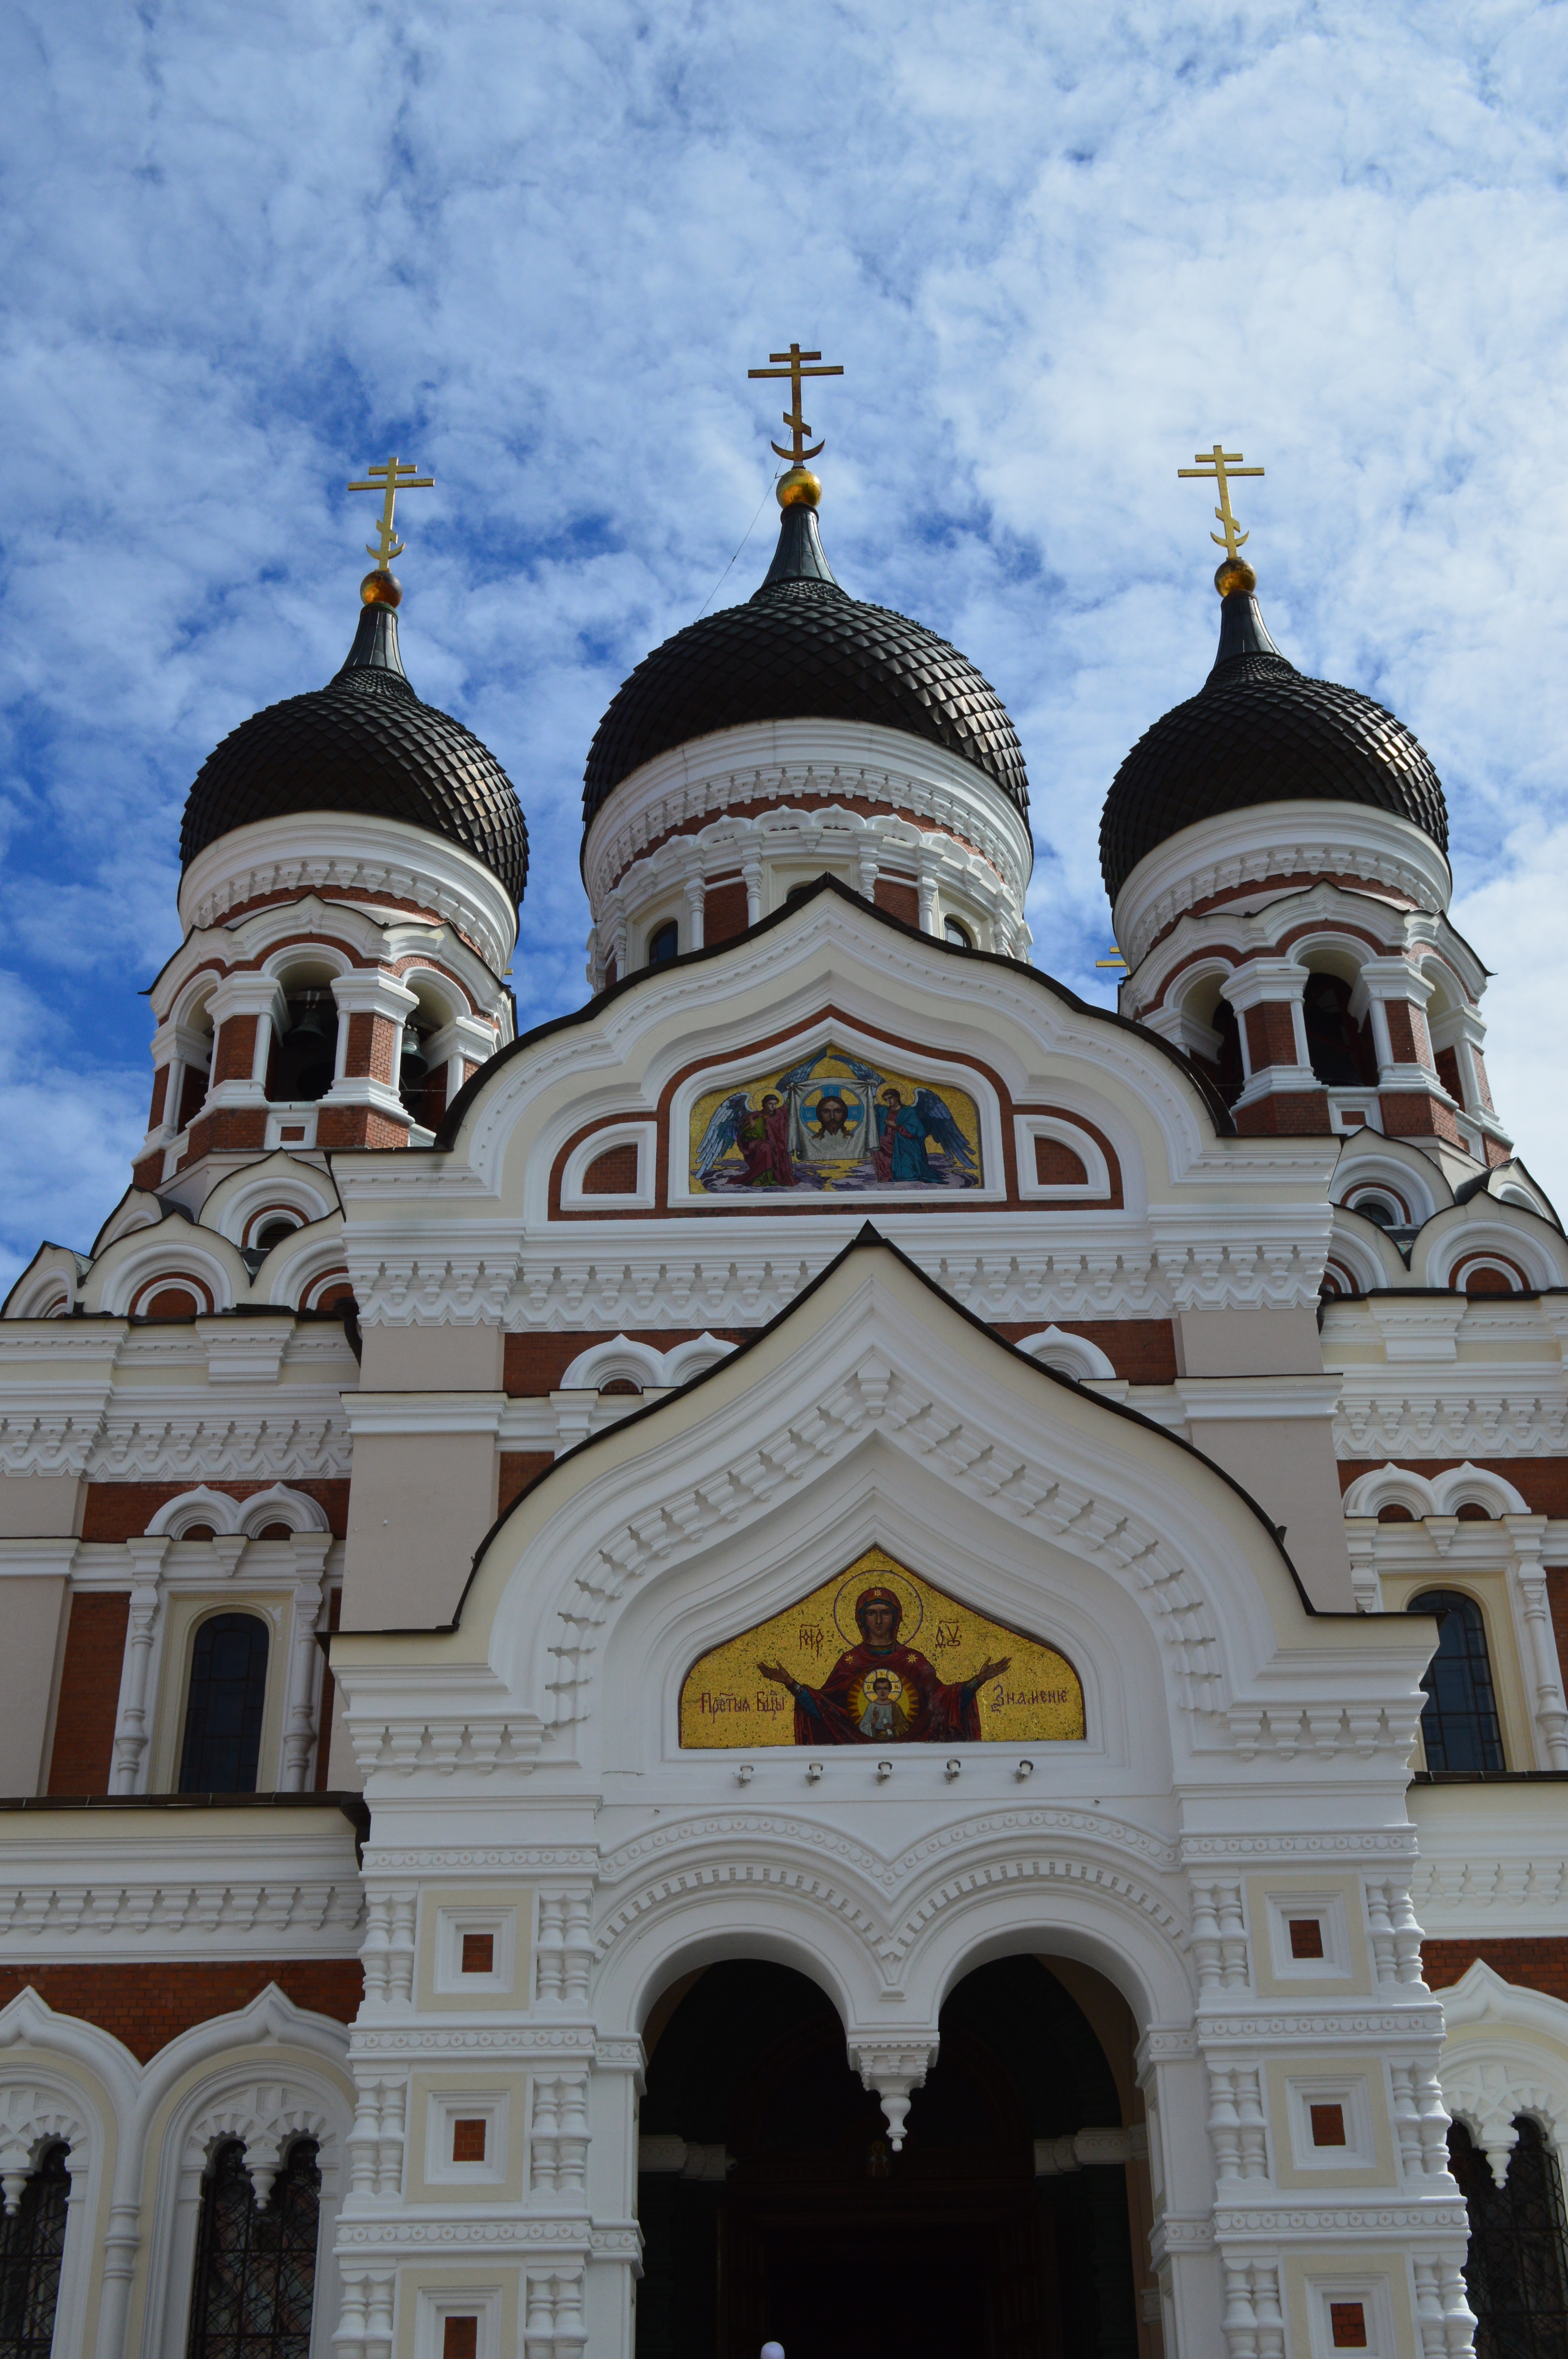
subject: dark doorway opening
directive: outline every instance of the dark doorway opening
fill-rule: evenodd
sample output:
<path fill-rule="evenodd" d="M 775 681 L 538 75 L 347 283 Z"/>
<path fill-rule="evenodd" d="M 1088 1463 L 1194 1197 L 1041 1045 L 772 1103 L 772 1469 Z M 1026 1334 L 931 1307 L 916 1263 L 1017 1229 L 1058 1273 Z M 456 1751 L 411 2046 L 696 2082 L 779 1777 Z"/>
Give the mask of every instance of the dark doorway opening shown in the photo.
<path fill-rule="evenodd" d="M 983 1966 L 957 1985 L 942 2013 L 939 2060 L 912 2103 L 904 2150 L 892 2153 L 879 2101 L 848 2066 L 841 2021 L 822 1991 L 798 1973 L 762 1962 L 730 1962 L 707 1969 L 682 1995 L 655 2034 L 641 2120 L 640 2212 L 646 2247 L 637 2310 L 636 2359 L 754 2359 L 764 2339 L 782 2342 L 788 2359 L 850 2359 L 883 2346 L 919 2359 L 1135 2359 L 1137 2340 L 1124 2167 L 1103 2164 L 1037 2178 L 1034 2143 L 1121 2123 L 1115 2081 L 1088 2021 L 1061 1983 L 1037 1960 L 1018 1957 Z"/>

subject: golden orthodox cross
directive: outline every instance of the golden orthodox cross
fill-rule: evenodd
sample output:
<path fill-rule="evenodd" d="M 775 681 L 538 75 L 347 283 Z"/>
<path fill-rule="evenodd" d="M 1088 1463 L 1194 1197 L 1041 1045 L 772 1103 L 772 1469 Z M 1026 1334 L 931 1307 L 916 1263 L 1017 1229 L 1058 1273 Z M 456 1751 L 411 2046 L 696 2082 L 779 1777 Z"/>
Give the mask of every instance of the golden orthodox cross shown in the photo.
<path fill-rule="evenodd" d="M 1229 481 L 1241 476 L 1263 477 L 1265 471 L 1261 466 L 1247 467 L 1240 464 L 1243 453 L 1227 453 L 1217 441 L 1210 453 L 1195 453 L 1197 462 L 1193 468 L 1178 468 L 1179 478 L 1199 478 L 1217 484 L 1220 503 L 1214 512 L 1222 526 L 1222 534 L 1210 533 L 1212 541 L 1225 549 L 1227 558 L 1234 560 L 1249 534 L 1240 532 L 1231 509 L 1227 487 Z"/>
<path fill-rule="evenodd" d="M 366 544 L 366 552 L 375 559 L 379 570 L 389 571 L 392 560 L 403 552 L 406 544 L 395 539 L 394 526 L 395 505 L 397 493 L 410 489 L 433 487 L 435 479 L 418 477 L 415 462 L 400 461 L 394 453 L 384 464 L 373 464 L 366 469 L 369 480 L 349 483 L 350 491 L 383 491 L 384 495 L 382 516 L 378 527 L 379 546 Z"/>
<path fill-rule="evenodd" d="M 790 378 L 793 408 L 783 414 L 783 421 L 791 431 L 794 447 L 787 451 L 775 443 L 770 445 L 776 454 L 798 466 L 819 453 L 825 446 L 821 441 L 809 450 L 804 446 L 811 429 L 802 414 L 802 380 L 806 377 L 818 377 L 844 374 L 842 364 L 806 365 L 822 362 L 820 351 L 805 351 L 793 341 L 787 352 L 770 353 L 770 362 L 784 364 L 750 370 L 749 378 Z"/>

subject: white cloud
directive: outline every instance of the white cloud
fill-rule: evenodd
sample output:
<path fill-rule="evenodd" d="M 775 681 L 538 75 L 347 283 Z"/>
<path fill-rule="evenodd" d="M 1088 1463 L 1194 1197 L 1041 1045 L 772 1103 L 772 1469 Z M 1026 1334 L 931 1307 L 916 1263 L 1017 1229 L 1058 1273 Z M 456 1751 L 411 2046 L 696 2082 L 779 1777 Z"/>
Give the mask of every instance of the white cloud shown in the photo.
<path fill-rule="evenodd" d="M 122 1109 L 146 1089 L 144 985 L 171 947 L 178 811 L 200 758 L 248 711 L 328 677 L 348 639 L 371 505 L 341 486 L 392 444 L 434 469 L 440 488 L 408 503 L 405 649 L 416 687 L 479 728 L 519 784 L 535 843 L 518 984 L 526 1021 L 579 997 L 586 916 L 576 880 L 580 764 L 608 694 L 648 646 L 697 614 L 756 506 L 773 404 L 744 369 L 790 334 L 831 347 L 849 374 L 819 392 L 828 551 L 849 589 L 914 612 L 965 647 L 1007 696 L 1025 738 L 1044 849 L 1031 910 L 1045 962 L 1085 989 L 1109 933 L 1094 851 L 1100 801 L 1122 752 L 1207 669 L 1216 624 L 1205 495 L 1173 471 L 1219 433 L 1269 467 L 1245 505 L 1270 622 L 1296 660 L 1378 694 L 1418 730 L 1449 786 L 1457 869 L 1483 955 L 1514 961 L 1542 893 L 1534 848 L 1568 828 L 1560 390 L 1564 379 L 1563 9 L 1519 0 L 1008 5 L 769 5 L 581 0 L 569 13 L 478 0 L 415 0 L 395 13 L 350 0 L 182 0 L 138 12 L 17 0 L 0 31 L 7 85 L 6 338 L 0 361 L 9 454 L 0 660 L 10 832 L 5 958 L 60 1018 L 63 1097 Z M 1568 1198 L 1568 1139 L 1547 1138 L 1540 1087 L 1515 1101 L 1507 1080 L 1534 1033 L 1506 969 L 1490 1003 L 1499 1104 L 1539 1174 Z M 47 1201 L 84 1168 L 63 1114 L 32 1142 Z M 743 595 L 763 570 L 767 518 L 720 596 Z"/>

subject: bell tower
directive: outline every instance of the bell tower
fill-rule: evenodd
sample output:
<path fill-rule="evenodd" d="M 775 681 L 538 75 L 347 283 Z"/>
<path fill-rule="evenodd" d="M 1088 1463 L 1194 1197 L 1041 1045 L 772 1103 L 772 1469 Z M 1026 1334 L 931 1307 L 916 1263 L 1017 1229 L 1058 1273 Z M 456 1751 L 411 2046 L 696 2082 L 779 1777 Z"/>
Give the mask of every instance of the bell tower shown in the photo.
<path fill-rule="evenodd" d="M 1120 1008 L 1187 1052 L 1217 1082 L 1242 1132 L 1284 1134 L 1378 1132 L 1419 1147 L 1449 1170 L 1453 1185 L 1511 1158 L 1512 1147 L 1492 1103 L 1482 1052 L 1485 968 L 1446 917 L 1452 887 L 1444 788 L 1426 752 L 1398 718 L 1357 691 L 1303 675 L 1277 647 L 1264 624 L 1227 488 L 1238 476 L 1262 474 L 1217 444 L 1189 470 L 1218 489 L 1220 632 L 1215 663 L 1200 692 L 1158 720 L 1124 759 L 1101 817 L 1101 864 L 1128 972 Z"/>
<path fill-rule="evenodd" d="M 196 1211 L 212 1186 L 238 1164 L 278 1147 L 308 1158 L 331 1148 L 427 1143 L 464 1082 L 514 1034 L 514 1006 L 506 983 L 527 871 L 526 823 L 511 782 L 487 748 L 458 721 L 418 700 L 400 660 L 394 510 L 397 494 L 430 484 L 395 455 L 350 489 L 378 489 L 384 499 L 356 631 L 344 663 L 328 685 L 264 709 L 232 733 L 206 761 L 189 795 L 181 832 L 181 946 L 152 985 L 154 1081 L 149 1130 L 135 1168 L 137 1185 Z"/>

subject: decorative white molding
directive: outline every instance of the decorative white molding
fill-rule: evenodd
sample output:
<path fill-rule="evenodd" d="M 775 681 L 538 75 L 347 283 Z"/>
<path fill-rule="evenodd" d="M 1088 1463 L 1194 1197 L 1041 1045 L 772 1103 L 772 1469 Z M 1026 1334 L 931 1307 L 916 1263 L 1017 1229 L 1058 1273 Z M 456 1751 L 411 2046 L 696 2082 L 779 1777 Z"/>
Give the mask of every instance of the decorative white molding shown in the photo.
<path fill-rule="evenodd" d="M 1444 2098 L 1452 2115 L 1464 2123 L 1485 2151 L 1499 2189 L 1506 2181 L 1509 2158 L 1518 2141 L 1517 2120 L 1521 2114 L 1537 2119 L 1559 2158 L 1568 2149 L 1568 2005 L 1541 1992 L 1509 1984 L 1478 1958 L 1456 1984 L 1442 1993 L 1448 2034 L 1439 2067 Z"/>
<path fill-rule="evenodd" d="M 306 812 L 249 824 L 226 833 L 203 849 L 184 872 L 179 891 L 179 919 L 189 932 L 222 926 L 229 911 L 266 896 L 352 893 L 427 912 L 469 934 L 497 976 L 508 967 L 516 938 L 517 914 L 499 879 L 478 859 L 445 839 L 399 821 L 359 813 Z M 410 911 L 391 906 L 385 914 L 393 925 L 406 925 Z"/>
<path fill-rule="evenodd" d="M 1091 1341 L 1053 1325 L 1019 1341 L 1017 1348 L 1053 1370 L 1078 1381 L 1116 1380 L 1116 1368 L 1107 1353 Z"/>
<path fill-rule="evenodd" d="M 673 832 L 739 806 L 784 802 L 804 794 L 846 804 L 858 800 L 884 804 L 972 842 L 1001 878 L 1020 911 L 1033 862 L 1028 824 L 987 774 L 927 741 L 871 724 L 798 719 L 718 731 L 655 757 L 622 780 L 590 823 L 585 842 L 582 871 L 596 920 L 601 903 L 628 866 Z"/>
<path fill-rule="evenodd" d="M 1114 913 L 1116 938 L 1132 970 L 1147 956 L 1152 944 L 1198 902 L 1231 894 L 1275 875 L 1305 880 L 1348 875 L 1407 899 L 1419 909 L 1435 914 L 1444 911 L 1453 887 L 1448 862 L 1421 829 L 1391 814 L 1334 802 L 1289 801 L 1260 805 L 1204 820 L 1166 839 L 1139 863 L 1117 896 Z"/>

